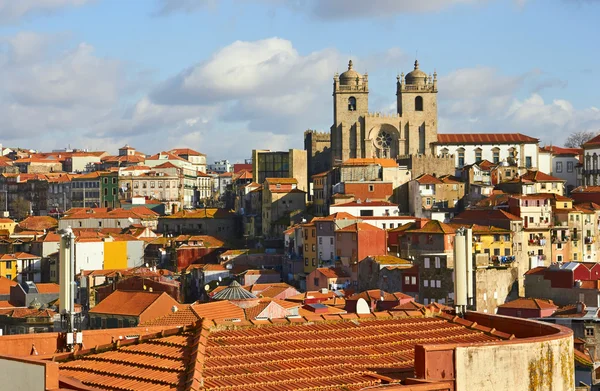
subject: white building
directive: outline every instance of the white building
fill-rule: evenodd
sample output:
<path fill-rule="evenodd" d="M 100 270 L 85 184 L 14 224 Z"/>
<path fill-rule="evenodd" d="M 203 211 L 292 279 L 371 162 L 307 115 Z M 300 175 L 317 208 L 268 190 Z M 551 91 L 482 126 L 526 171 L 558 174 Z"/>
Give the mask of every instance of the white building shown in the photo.
<path fill-rule="evenodd" d="M 216 161 L 212 164 L 208 165 L 208 170 L 210 170 L 218 173 L 233 172 L 233 165 L 227 160 L 219 160 L 221 161 Z"/>
<path fill-rule="evenodd" d="M 548 174 L 566 181 L 565 186 L 569 191 L 582 185 L 581 179 L 578 179 L 577 170 L 577 166 L 580 162 L 580 157 L 584 155 L 584 150 L 580 148 L 564 148 L 552 146 L 548 146 L 540 148 L 540 162 L 548 160 L 547 167 L 545 163 L 544 168 L 540 163 L 539 170 Z M 548 156 L 544 160 L 543 156 Z"/>
<path fill-rule="evenodd" d="M 344 212 L 357 217 L 363 217 L 376 216 L 381 217 L 398 216 L 399 212 L 397 204 L 383 201 L 370 201 L 368 202 L 359 200 L 347 203 L 330 205 L 330 213 L 333 214 L 341 212 Z"/>
<path fill-rule="evenodd" d="M 583 157 L 582 186 L 595 186 L 600 185 L 600 171 L 599 167 L 600 153 L 600 134 L 582 145 L 584 157 Z"/>
<path fill-rule="evenodd" d="M 438 141 L 432 144 L 436 155 L 450 155 L 454 156 L 456 169 L 460 169 L 466 165 L 472 164 L 483 160 L 487 160 L 493 163 L 497 164 L 505 160 L 509 162 L 514 160 L 520 168 L 536 169 L 538 165 L 538 139 L 527 136 L 517 133 L 495 134 L 485 134 L 438 134 Z"/>

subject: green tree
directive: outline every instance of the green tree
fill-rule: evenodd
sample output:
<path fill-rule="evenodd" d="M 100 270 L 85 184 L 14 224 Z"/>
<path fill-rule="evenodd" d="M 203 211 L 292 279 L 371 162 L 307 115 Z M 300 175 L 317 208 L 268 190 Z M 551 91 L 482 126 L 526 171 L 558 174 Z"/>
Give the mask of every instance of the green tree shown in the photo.
<path fill-rule="evenodd" d="M 25 218 L 29 215 L 30 209 L 30 204 L 27 200 L 22 197 L 19 197 L 11 202 L 11 208 L 13 215 L 17 220 L 21 220 Z"/>

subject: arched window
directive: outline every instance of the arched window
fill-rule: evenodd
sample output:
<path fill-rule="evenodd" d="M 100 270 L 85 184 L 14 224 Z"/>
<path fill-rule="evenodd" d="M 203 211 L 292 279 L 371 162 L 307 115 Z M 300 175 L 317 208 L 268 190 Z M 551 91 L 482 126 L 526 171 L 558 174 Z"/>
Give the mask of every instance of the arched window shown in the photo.
<path fill-rule="evenodd" d="M 356 98 L 354 97 L 350 97 L 348 100 L 348 110 L 351 111 L 355 111 L 356 109 Z"/>
<path fill-rule="evenodd" d="M 423 99 L 421 96 L 417 96 L 415 99 L 415 110 L 418 111 L 423 111 Z"/>

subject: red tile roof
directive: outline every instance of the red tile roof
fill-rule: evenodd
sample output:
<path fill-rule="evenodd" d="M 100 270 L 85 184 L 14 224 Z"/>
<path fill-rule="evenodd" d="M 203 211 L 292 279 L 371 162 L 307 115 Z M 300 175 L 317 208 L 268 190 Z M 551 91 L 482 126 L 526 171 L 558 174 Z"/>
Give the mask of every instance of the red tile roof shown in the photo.
<path fill-rule="evenodd" d="M 347 272 L 340 268 L 317 268 L 316 270 L 319 272 L 327 278 L 349 278 L 350 276 Z"/>
<path fill-rule="evenodd" d="M 173 149 L 169 152 L 173 154 L 178 156 L 182 155 L 197 156 L 207 156 L 204 154 L 196 151 L 189 148 L 179 148 L 177 149 Z"/>
<path fill-rule="evenodd" d="M 349 232 L 370 231 L 383 231 L 383 230 L 370 224 L 361 222 L 359 222 L 347 226 L 343 228 L 335 230 L 337 231 L 335 232 Z"/>
<path fill-rule="evenodd" d="M 523 309 L 552 309 L 556 310 L 558 307 L 551 300 L 531 298 L 519 298 L 517 299 L 498 306 L 500 308 Z"/>
<path fill-rule="evenodd" d="M 477 224 L 486 225 L 486 222 L 492 219 L 497 220 L 521 221 L 523 220 L 519 217 L 509 213 L 503 210 L 497 209 L 492 210 L 466 210 L 457 215 L 453 221 L 467 220 L 475 222 L 475 220 Z"/>
<path fill-rule="evenodd" d="M 43 294 L 54 293 L 59 293 L 60 287 L 58 284 L 52 283 L 35 283 L 37 289 L 39 293 Z"/>
<path fill-rule="evenodd" d="M 162 295 L 169 295 L 165 292 L 128 291 L 116 290 L 99 303 L 89 311 L 90 313 L 107 314 L 130 316 L 139 316 Z"/>
<path fill-rule="evenodd" d="M 574 156 L 583 154 L 583 149 L 581 148 L 566 148 L 554 146 L 545 146 L 540 148 L 540 150 L 545 152 L 549 152 L 555 155 L 570 155 Z"/>
<path fill-rule="evenodd" d="M 23 220 L 18 224 L 20 228 L 26 230 L 41 231 L 58 227 L 58 221 L 50 216 L 29 216 Z"/>
<path fill-rule="evenodd" d="M 437 137 L 438 139 L 437 144 L 490 144 L 513 143 L 539 143 L 538 139 L 518 133 L 481 133 L 469 134 L 465 133 L 453 134 L 446 134 L 438 133 Z"/>
<path fill-rule="evenodd" d="M 283 320 L 274 324 L 264 321 L 225 323 L 226 327 L 213 326 L 205 320 L 196 327 L 169 331 L 145 337 L 141 340 L 121 341 L 112 345 L 98 347 L 99 352 L 83 351 L 76 356 L 69 354 L 58 356 L 60 375 L 78 379 L 86 385 L 103 389 L 121 389 L 157 391 L 178 389 L 214 391 L 221 390 L 257 391 L 276 390 L 344 390 L 353 391 L 380 384 L 378 373 L 383 375 L 390 369 L 410 372 L 414 367 L 415 344 L 468 343 L 495 342 L 506 335 L 467 321 L 454 321 L 452 316 L 439 316 L 427 318 L 398 318 L 389 313 L 367 314 L 364 319 L 353 314 L 327 315 L 307 314 L 306 318 Z"/>
<path fill-rule="evenodd" d="M 343 162 L 341 166 L 359 166 L 372 165 L 376 164 L 387 168 L 394 167 L 398 167 L 397 163 L 394 159 L 376 158 L 350 158 Z"/>
<path fill-rule="evenodd" d="M 456 229 L 449 225 L 436 220 L 431 220 L 426 223 L 422 228 L 411 229 L 406 231 L 408 233 L 420 233 L 441 234 L 454 234 L 456 231 Z"/>
<path fill-rule="evenodd" d="M 526 181 L 537 182 L 566 182 L 563 179 L 551 176 L 540 171 L 534 170 L 528 170 L 527 172 L 519 177 L 507 182 L 522 182 Z"/>
<path fill-rule="evenodd" d="M 370 202 L 362 201 L 354 201 L 346 203 L 329 205 L 331 206 L 329 207 L 353 207 L 357 206 L 366 207 L 385 207 L 383 206 L 392 207 L 397 207 L 398 205 L 396 204 L 384 201 L 368 201 Z"/>
<path fill-rule="evenodd" d="M 10 293 L 10 287 L 18 285 L 16 281 L 9 280 L 9 279 L 3 276 L 0 276 L 0 295 L 9 295 Z"/>
<path fill-rule="evenodd" d="M 585 142 L 585 143 L 581 146 L 585 148 L 588 147 L 592 147 L 600 145 L 600 135 L 598 135 L 593 138 Z"/>
<path fill-rule="evenodd" d="M 422 175 L 416 178 L 415 181 L 416 181 L 420 184 L 440 184 L 444 183 L 441 180 L 434 176 L 429 174 L 422 174 Z"/>

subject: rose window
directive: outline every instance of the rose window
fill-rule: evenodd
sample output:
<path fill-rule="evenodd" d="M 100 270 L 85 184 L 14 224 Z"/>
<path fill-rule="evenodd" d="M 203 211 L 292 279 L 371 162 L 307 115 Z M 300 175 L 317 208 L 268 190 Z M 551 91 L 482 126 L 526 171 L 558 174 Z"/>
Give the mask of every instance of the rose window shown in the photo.
<path fill-rule="evenodd" d="M 384 131 L 380 131 L 376 139 L 376 145 L 380 148 L 384 149 L 388 149 L 391 147 L 393 139 L 392 136 L 388 133 Z"/>

